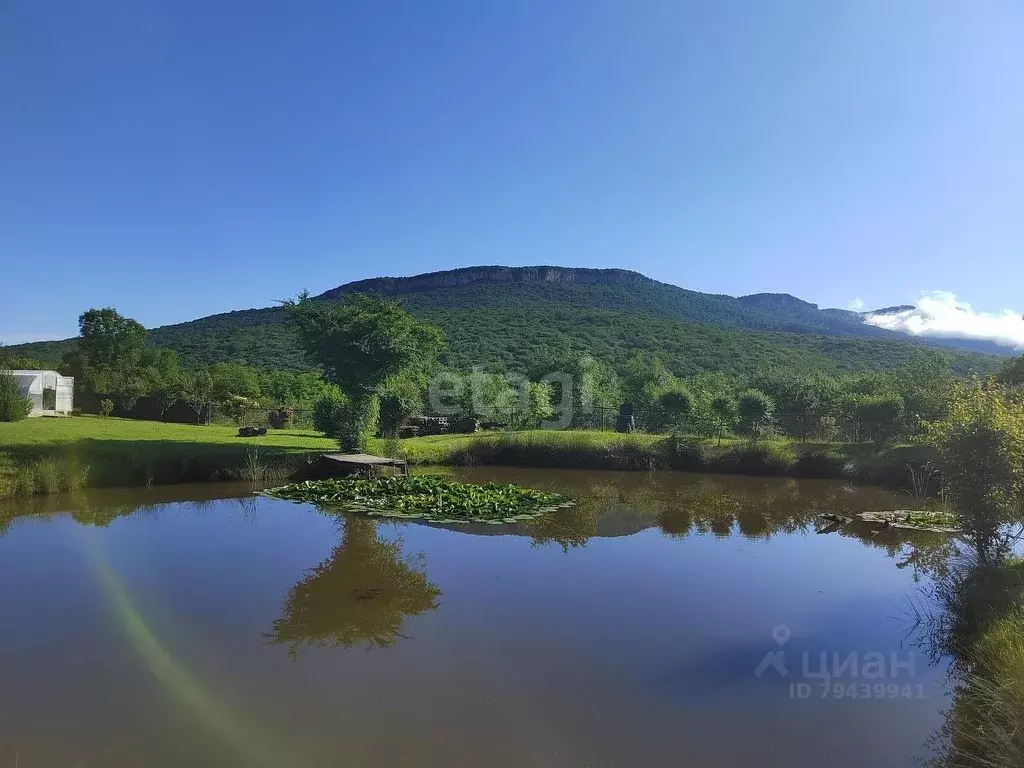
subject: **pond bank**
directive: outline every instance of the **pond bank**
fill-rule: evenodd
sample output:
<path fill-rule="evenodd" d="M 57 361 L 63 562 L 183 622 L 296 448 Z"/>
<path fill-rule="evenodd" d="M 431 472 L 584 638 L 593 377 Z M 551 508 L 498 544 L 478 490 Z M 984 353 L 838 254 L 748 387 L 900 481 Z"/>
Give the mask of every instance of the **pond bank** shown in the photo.
<path fill-rule="evenodd" d="M 94 487 L 134 487 L 219 480 L 276 481 L 301 476 L 303 468 L 315 457 L 335 449 L 337 443 L 314 432 L 297 430 L 273 430 L 263 438 L 239 438 L 234 427 L 169 424 L 90 417 L 65 419 L 37 419 L 0 426 L 0 498 L 14 498 Z M 588 431 L 531 431 L 516 433 L 489 433 L 372 441 L 369 451 L 377 455 L 406 456 L 412 465 L 505 466 L 644 471 L 677 470 L 724 474 L 833 479 L 892 487 L 909 487 L 908 466 L 920 467 L 932 458 L 926 446 L 891 447 L 880 451 L 867 444 L 803 444 L 780 441 L 693 441 L 657 435 Z"/>
<path fill-rule="evenodd" d="M 375 441 L 375 452 L 399 452 L 415 464 L 466 466 L 503 466 L 640 471 L 677 470 L 702 473 L 848 480 L 856 483 L 902 488 L 911 484 L 908 465 L 918 470 L 935 459 L 931 448 L 922 445 L 889 447 L 881 450 L 870 444 L 839 444 L 728 440 L 721 442 L 641 434 L 588 431 L 529 431 L 517 433 L 494 433 L 474 435 L 449 435 L 415 438 L 399 441 Z"/>

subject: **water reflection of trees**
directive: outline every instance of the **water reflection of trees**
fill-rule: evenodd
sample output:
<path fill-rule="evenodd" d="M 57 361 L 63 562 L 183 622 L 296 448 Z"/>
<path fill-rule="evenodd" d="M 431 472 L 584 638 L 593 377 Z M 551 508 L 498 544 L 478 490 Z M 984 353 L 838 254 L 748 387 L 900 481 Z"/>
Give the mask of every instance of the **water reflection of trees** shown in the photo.
<path fill-rule="evenodd" d="M 271 642 L 288 646 L 288 654 L 295 659 L 301 651 L 311 647 L 332 648 L 348 648 L 356 645 L 389 646 L 402 636 L 405 619 L 436 609 L 442 591 L 427 579 L 424 555 L 407 556 L 403 554 L 401 540 L 391 541 L 380 537 L 374 520 L 348 514 L 343 520 L 342 540 L 326 560 L 308 571 L 289 592 L 280 617 L 275 621 L 268 636 Z"/>
<path fill-rule="evenodd" d="M 625 535 L 656 526 L 669 536 L 680 539 L 695 535 L 732 536 L 766 540 L 780 534 L 816 534 L 819 530 L 818 516 L 826 512 L 853 517 L 859 512 L 895 509 L 901 501 L 882 491 L 833 483 L 745 478 L 714 478 L 670 474 L 597 480 L 586 486 L 578 484 L 568 491 L 578 499 L 575 507 L 544 516 L 521 526 L 520 532 L 531 537 L 536 545 L 553 544 L 567 550 L 585 545 L 592 537 Z M 942 534 L 892 529 L 881 529 L 876 525 L 854 523 L 828 535 L 856 538 L 866 545 L 884 550 L 895 562 L 897 567 L 911 569 L 916 577 L 941 574 L 947 560 L 958 551 L 956 542 Z"/>

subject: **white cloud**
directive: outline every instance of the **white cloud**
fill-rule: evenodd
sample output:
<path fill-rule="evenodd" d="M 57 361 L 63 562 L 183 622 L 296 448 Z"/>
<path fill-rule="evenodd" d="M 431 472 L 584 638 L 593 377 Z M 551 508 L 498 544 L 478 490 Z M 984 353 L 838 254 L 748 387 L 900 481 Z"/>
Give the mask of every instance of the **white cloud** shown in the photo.
<path fill-rule="evenodd" d="M 926 336 L 986 340 L 1005 346 L 1020 349 L 1024 348 L 1024 319 L 1019 312 L 1007 309 L 997 312 L 983 312 L 974 310 L 970 304 L 960 301 L 953 293 L 946 291 L 933 291 L 924 294 L 919 298 L 914 309 L 888 314 L 868 315 L 864 321 L 875 326 L 918 336 Z"/>
<path fill-rule="evenodd" d="M 862 311 L 866 303 L 859 297 L 850 301 L 847 305 L 847 309 L 851 311 L 858 312 Z"/>

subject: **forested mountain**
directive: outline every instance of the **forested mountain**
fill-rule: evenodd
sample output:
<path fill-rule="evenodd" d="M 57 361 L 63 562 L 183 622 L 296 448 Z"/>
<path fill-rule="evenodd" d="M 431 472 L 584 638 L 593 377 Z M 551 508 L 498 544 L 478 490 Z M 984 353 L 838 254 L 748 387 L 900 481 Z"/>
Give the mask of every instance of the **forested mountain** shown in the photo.
<path fill-rule="evenodd" d="M 450 343 L 446 363 L 461 368 L 479 365 L 532 371 L 554 363 L 572 353 L 585 352 L 618 364 L 636 349 L 657 353 L 678 376 L 709 370 L 747 374 L 773 365 L 799 371 L 850 371 L 897 367 L 935 352 L 948 356 L 956 371 L 990 370 L 1000 361 L 993 356 L 944 348 L 863 323 L 862 314 L 839 309 L 825 309 L 785 294 L 761 294 L 739 297 L 699 293 L 658 282 L 632 271 L 548 267 L 474 267 L 405 278 L 380 278 L 350 283 L 318 296 L 329 301 L 348 293 L 370 293 L 394 297 L 418 317 L 441 325 Z M 150 343 L 176 349 L 186 365 L 227 361 L 246 363 L 270 369 L 304 369 L 306 364 L 280 307 L 229 312 L 150 331 Z M 40 358 L 56 365 L 68 342 L 45 342 L 14 347 L 19 353 Z"/>

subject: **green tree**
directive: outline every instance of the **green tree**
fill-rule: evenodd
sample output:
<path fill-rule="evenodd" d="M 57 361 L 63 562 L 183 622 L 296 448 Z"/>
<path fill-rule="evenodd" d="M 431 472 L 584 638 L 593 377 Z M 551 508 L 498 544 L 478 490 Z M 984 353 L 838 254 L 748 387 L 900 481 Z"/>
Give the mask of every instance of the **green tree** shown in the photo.
<path fill-rule="evenodd" d="M 22 395 L 18 380 L 15 376 L 0 371 L 0 422 L 10 422 L 19 421 L 27 417 L 32 409 L 31 401 Z"/>
<path fill-rule="evenodd" d="M 552 404 L 552 398 L 554 394 L 554 388 L 551 383 L 541 382 L 527 382 L 525 389 L 525 404 L 524 408 L 528 425 L 535 428 L 545 421 L 551 419 L 554 414 Z"/>
<path fill-rule="evenodd" d="M 650 407 L 655 401 L 658 395 L 672 385 L 674 377 L 658 356 L 648 356 L 640 352 L 635 352 L 627 361 L 621 371 L 620 381 L 623 398 L 638 407 Z"/>
<path fill-rule="evenodd" d="M 516 416 L 517 408 L 522 414 L 522 407 L 517 393 L 506 375 L 474 369 L 464 377 L 464 387 L 459 402 L 459 411 L 463 417 L 474 418 L 486 421 L 497 421 L 512 422 Z"/>
<path fill-rule="evenodd" d="M 693 406 L 693 397 L 687 388 L 679 382 L 659 395 L 656 402 L 665 422 L 663 426 L 673 430 L 682 428 L 688 422 Z"/>
<path fill-rule="evenodd" d="M 212 380 L 212 394 L 214 402 L 221 404 L 229 402 L 234 398 L 244 398 L 248 400 L 258 400 L 262 395 L 258 373 L 255 368 L 235 363 L 218 363 L 213 365 L 208 369 Z"/>
<path fill-rule="evenodd" d="M 48 366 L 44 365 L 38 358 L 15 354 L 9 350 L 0 345 L 0 370 L 45 370 Z"/>
<path fill-rule="evenodd" d="M 425 386 L 421 378 L 411 372 L 403 372 L 387 380 L 380 391 L 380 429 L 382 434 L 389 437 L 396 436 L 400 427 L 412 416 L 423 411 L 423 394 Z"/>
<path fill-rule="evenodd" d="M 133 319 L 122 316 L 113 308 L 92 308 L 81 314 L 79 318 L 80 337 L 75 351 L 68 362 L 79 388 L 117 401 L 125 411 L 131 410 L 138 398 L 146 393 L 140 370 L 146 342 L 146 329 Z"/>
<path fill-rule="evenodd" d="M 141 362 L 141 372 L 142 388 L 156 403 L 162 417 L 166 411 L 177 403 L 185 400 L 184 377 L 177 354 L 174 350 L 153 348 L 145 350 Z"/>
<path fill-rule="evenodd" d="M 184 372 L 181 378 L 182 398 L 196 414 L 197 423 L 201 422 L 204 411 L 208 416 L 213 396 L 213 379 L 208 369 L 202 368 L 197 370 Z"/>
<path fill-rule="evenodd" d="M 717 424 L 717 432 L 720 445 L 723 431 L 734 429 L 737 423 L 739 415 L 739 407 L 737 399 L 730 394 L 722 394 L 717 396 L 712 400 L 711 409 L 715 416 Z"/>
<path fill-rule="evenodd" d="M 770 396 L 758 389 L 748 389 L 740 394 L 737 404 L 738 418 L 737 431 L 746 436 L 756 438 L 764 436 L 772 427 L 775 409 L 775 404 Z"/>
<path fill-rule="evenodd" d="M 998 382 L 1007 386 L 1014 387 L 1024 386 L 1024 356 L 1015 358 L 1006 361 L 996 376 Z"/>
<path fill-rule="evenodd" d="M 77 350 L 83 355 L 84 362 L 96 371 L 107 371 L 130 370 L 137 367 L 145 347 L 147 330 L 136 320 L 122 316 L 113 308 L 94 309 L 82 313 L 79 318 L 80 337 Z"/>
<path fill-rule="evenodd" d="M 947 418 L 926 425 L 928 441 L 937 449 L 946 494 L 953 500 L 963 527 L 972 537 L 980 557 L 985 560 L 998 540 L 1001 526 L 1019 516 L 1024 495 L 1024 403 L 1020 394 L 996 383 L 983 384 L 976 379 L 954 387 Z"/>
<path fill-rule="evenodd" d="M 881 445 L 900 434 L 905 406 L 902 398 L 899 394 L 893 392 L 877 395 L 865 395 L 857 399 L 854 413 L 857 419 L 875 444 Z"/>
<path fill-rule="evenodd" d="M 286 302 L 290 320 L 297 331 L 308 358 L 320 366 L 326 379 L 340 388 L 351 402 L 345 416 L 352 422 L 341 430 L 342 450 L 364 450 L 375 411 L 379 414 L 379 397 L 388 379 L 407 371 L 423 370 L 436 361 L 444 346 L 444 339 L 440 329 L 418 321 L 397 303 L 370 296 L 353 295 L 340 302 L 315 301 L 304 293 L 295 300 Z"/>

